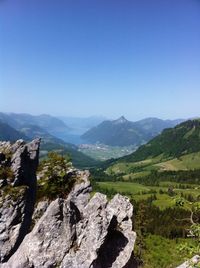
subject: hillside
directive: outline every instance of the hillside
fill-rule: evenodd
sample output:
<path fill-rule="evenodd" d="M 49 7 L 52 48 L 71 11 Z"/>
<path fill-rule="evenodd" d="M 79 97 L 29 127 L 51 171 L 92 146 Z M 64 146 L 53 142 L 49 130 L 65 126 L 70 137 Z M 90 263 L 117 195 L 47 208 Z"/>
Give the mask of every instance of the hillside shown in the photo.
<path fill-rule="evenodd" d="M 107 172 L 111 174 L 123 174 L 125 178 L 129 178 L 133 179 L 145 176 L 148 176 L 151 172 L 162 171 L 180 171 L 178 170 L 188 171 L 196 169 L 200 169 L 200 120 L 190 120 L 180 124 L 173 128 L 163 130 L 161 134 L 154 138 L 146 144 L 139 147 L 135 152 L 131 154 L 118 159 L 119 160 L 112 160 L 105 162 L 103 168 L 107 169 Z"/>
<path fill-rule="evenodd" d="M 16 141 L 17 139 L 21 139 L 28 140 L 27 136 L 18 131 L 11 127 L 7 124 L 0 121 L 0 140 L 3 141 L 1 140 L 10 141 Z"/>
<path fill-rule="evenodd" d="M 21 127 L 20 132 L 21 132 L 31 139 L 37 138 L 39 137 L 41 138 L 43 143 L 54 143 L 63 145 L 67 144 L 64 141 L 50 134 L 44 129 L 36 125 L 32 125 L 28 124 L 27 125 L 23 125 L 23 127 Z"/>
<path fill-rule="evenodd" d="M 86 141 L 90 143 L 100 143 L 113 146 L 127 146 L 132 145 L 139 146 L 145 143 L 160 133 L 163 129 L 175 126 L 179 122 L 183 120 L 163 120 L 155 118 L 149 118 L 145 119 L 135 122 L 128 121 L 125 117 L 121 116 L 119 119 L 111 121 L 108 120 L 103 122 L 97 126 L 91 129 L 82 135 L 82 138 Z"/>
<path fill-rule="evenodd" d="M 8 124 L 4 123 L 0 121 L 0 140 L 4 140 L 13 142 L 19 139 L 23 139 L 27 141 L 36 138 L 42 138 L 41 143 L 41 149 L 40 153 L 41 157 L 46 157 L 47 153 L 53 150 L 61 153 L 65 155 L 69 154 L 75 167 L 82 168 L 93 167 L 99 164 L 99 162 L 82 153 L 78 151 L 78 147 L 72 144 L 64 142 L 64 141 L 52 135 L 47 131 L 41 127 L 36 125 L 26 124 L 22 125 L 22 121 L 27 121 L 22 119 L 21 123 L 15 123 L 18 121 L 13 121 L 11 117 L 1 113 L 0 115 L 1 119 L 2 117 L 10 123 L 16 125 L 20 128 L 20 131 L 12 127 Z"/>
<path fill-rule="evenodd" d="M 0 120 L 8 124 L 14 128 L 18 130 L 22 130 L 20 129 L 24 127 L 24 125 L 34 125 L 38 126 L 47 131 L 52 135 L 53 135 L 59 138 L 64 134 L 62 133 L 66 134 L 70 129 L 63 121 L 55 117 L 48 115 L 45 114 L 36 116 L 28 114 L 21 114 L 11 113 L 7 114 L 3 113 L 0 113 Z"/>
<path fill-rule="evenodd" d="M 140 161 L 150 157 L 155 157 L 161 155 L 161 154 L 166 157 L 170 157 L 174 158 L 183 155 L 200 151 L 200 120 L 190 120 L 180 124 L 173 128 L 163 130 L 161 134 L 150 141 L 146 144 L 140 147 L 137 151 L 132 154 L 125 157 L 120 160 L 127 161 Z"/>

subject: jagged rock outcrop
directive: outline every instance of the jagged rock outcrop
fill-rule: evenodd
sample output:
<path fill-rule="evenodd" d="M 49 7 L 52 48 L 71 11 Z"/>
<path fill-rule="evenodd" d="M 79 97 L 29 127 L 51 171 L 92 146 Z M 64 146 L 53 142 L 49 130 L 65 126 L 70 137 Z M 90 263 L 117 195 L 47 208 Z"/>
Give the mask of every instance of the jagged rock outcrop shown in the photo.
<path fill-rule="evenodd" d="M 27 235 L 16 253 L 15 253 L 4 267 L 52 267 L 81 268 L 97 267 L 101 268 L 112 267 L 120 268 L 124 267 L 131 257 L 135 240 L 135 234 L 132 230 L 132 224 L 131 220 L 133 208 L 127 198 L 117 195 L 108 203 L 106 196 L 98 193 L 96 193 L 82 211 L 82 215 L 76 205 L 68 198 L 67 200 L 61 199 L 57 199 L 52 202 L 44 214 L 36 224 L 32 232 Z"/>
<path fill-rule="evenodd" d="M 11 198 L 11 194 L 6 195 L 5 201 L 1 207 L 0 222 L 2 226 L 0 232 L 1 268 L 26 268 L 31 267 L 38 268 L 42 267 L 79 268 L 106 268 L 110 267 L 117 268 L 128 267 L 132 254 L 136 235 L 132 230 L 132 222 L 133 208 L 128 198 L 122 196 L 118 194 L 109 202 L 104 194 L 96 193 L 90 200 L 91 185 L 89 179 L 89 171 L 84 171 L 72 170 L 67 173 L 67 177 L 72 176 L 77 178 L 71 192 L 65 197 L 56 198 L 54 201 L 46 200 L 39 201 L 32 218 L 33 206 L 33 197 L 35 193 L 36 181 L 36 177 L 35 173 L 37 165 L 36 160 L 38 156 L 38 152 L 39 140 L 26 145 L 20 141 L 15 146 L 15 151 L 11 161 L 11 169 L 14 175 L 11 181 L 12 189 L 17 189 L 21 194 L 17 195 L 15 200 Z M 35 225 L 31 231 L 27 234 L 28 229 L 31 223 L 31 216 Z M 34 194 L 29 194 L 32 188 Z M 29 161 L 31 170 L 28 170 Z"/>
<path fill-rule="evenodd" d="M 200 264 L 200 256 L 198 255 L 195 256 L 191 259 L 185 262 L 176 268 L 193 268 L 198 267 L 195 265 Z"/>
<path fill-rule="evenodd" d="M 15 252 L 28 232 L 31 224 L 31 220 L 35 202 L 36 186 L 37 182 L 36 177 L 36 171 L 38 163 L 39 149 L 40 140 L 37 139 L 27 144 L 20 140 L 13 144 L 6 142 L 1 142 L 0 147 L 1 157 L 0 166 L 3 184 L 1 184 L 0 193 L 0 262 L 6 262 Z"/>

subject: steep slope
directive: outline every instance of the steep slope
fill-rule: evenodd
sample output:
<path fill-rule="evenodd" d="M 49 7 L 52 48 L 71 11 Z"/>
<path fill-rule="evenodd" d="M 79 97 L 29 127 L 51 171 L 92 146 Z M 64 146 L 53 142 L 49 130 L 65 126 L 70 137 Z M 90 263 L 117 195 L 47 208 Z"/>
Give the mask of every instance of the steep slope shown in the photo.
<path fill-rule="evenodd" d="M 184 119 L 167 120 L 163 120 L 158 118 L 147 118 L 140 120 L 134 123 L 143 131 L 146 132 L 149 137 L 151 136 L 151 138 L 154 137 L 160 133 L 166 128 L 171 128 L 185 121 Z"/>
<path fill-rule="evenodd" d="M 0 239 L 0 263 L 7 261 L 10 257 L 17 249 L 27 233 L 28 233 L 31 225 L 31 221 L 36 195 L 37 179 L 36 174 L 39 158 L 39 152 L 40 140 L 36 139 L 26 145 L 21 139 L 12 145 L 10 142 L 0 142 L 0 150 L 1 154 L 0 167 L 1 174 L 0 175 L 0 231 L 1 234 Z"/>
<path fill-rule="evenodd" d="M 132 178 L 147 176 L 152 172 L 152 176 L 150 179 L 154 178 L 155 176 L 154 172 L 164 172 L 189 171 L 188 176 L 185 172 L 183 176 L 187 176 L 189 182 L 192 176 L 191 170 L 200 170 L 200 120 L 190 120 L 180 124 L 174 128 L 169 129 L 165 129 L 162 133 L 147 143 L 147 144 L 140 147 L 133 153 L 124 157 L 120 158 L 116 160 L 112 160 L 108 161 L 103 164 L 102 168 L 107 170 L 108 173 L 111 173 L 128 175 L 128 174 L 132 176 Z M 161 173 L 159 173 L 159 177 L 161 177 Z M 196 176 L 195 172 L 194 174 L 195 178 Z"/>
<path fill-rule="evenodd" d="M 118 119 L 113 121 L 105 121 L 93 128 L 88 131 L 82 135 L 82 138 L 88 142 L 93 143 L 99 142 L 107 145 L 116 146 L 124 146 L 133 145 L 138 146 L 148 141 L 152 138 L 159 134 L 164 128 L 172 127 L 182 120 L 163 120 L 155 118 L 149 118 L 135 122 L 129 121 L 122 116 Z"/>
<path fill-rule="evenodd" d="M 21 132 L 25 135 L 31 139 L 33 139 L 39 137 L 41 138 L 43 143 L 52 143 L 64 145 L 67 144 L 64 141 L 50 134 L 44 129 L 36 125 L 32 125 L 28 124 L 27 125 L 23 125 L 20 130 L 20 132 Z"/>
<path fill-rule="evenodd" d="M 83 139 L 92 143 L 96 143 L 97 142 L 113 146 L 125 146 L 133 144 L 138 145 L 136 144 L 144 142 L 138 130 L 133 128 L 133 123 L 127 120 L 123 117 L 120 117 L 119 119 L 112 121 L 104 121 L 104 122 L 88 131 L 84 134 L 82 136 Z"/>
<path fill-rule="evenodd" d="M 0 140 L 12 141 L 16 141 L 18 139 L 23 139 L 28 140 L 27 136 L 11 127 L 7 124 L 0 121 Z"/>
<path fill-rule="evenodd" d="M 164 158 L 165 157 L 173 157 L 171 158 L 178 157 L 191 153 L 198 152 L 200 151 L 200 120 L 190 120 L 180 124 L 173 128 L 169 129 L 165 129 L 161 134 L 150 141 L 146 144 L 140 147 L 137 151 L 132 154 L 122 158 L 120 161 L 140 161 L 150 157 L 154 157 L 158 156 L 162 154 Z"/>
<path fill-rule="evenodd" d="M 0 118 L 3 122 L 7 123 L 11 126 L 19 130 L 25 125 L 36 125 L 42 128 L 47 131 L 51 134 L 59 138 L 60 135 L 68 132 L 70 128 L 68 126 L 67 127 L 63 121 L 55 117 L 48 115 L 44 115 L 46 114 L 36 116 L 28 114 L 21 114 L 11 113 L 7 114 L 3 113 L 0 113 Z"/>

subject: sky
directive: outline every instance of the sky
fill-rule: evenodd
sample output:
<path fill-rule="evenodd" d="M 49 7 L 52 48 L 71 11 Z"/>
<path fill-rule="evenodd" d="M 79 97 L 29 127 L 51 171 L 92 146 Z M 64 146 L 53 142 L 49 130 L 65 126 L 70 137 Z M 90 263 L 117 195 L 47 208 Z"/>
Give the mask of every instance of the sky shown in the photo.
<path fill-rule="evenodd" d="M 200 0 L 194 0 L 53 0 L 0 0 L 0 111 L 7 112 L 72 116 L 84 117 L 94 115 L 102 115 L 113 119 L 123 115 L 130 120 L 136 120 L 148 117 L 157 117 L 165 119 L 186 118 L 200 116 Z"/>

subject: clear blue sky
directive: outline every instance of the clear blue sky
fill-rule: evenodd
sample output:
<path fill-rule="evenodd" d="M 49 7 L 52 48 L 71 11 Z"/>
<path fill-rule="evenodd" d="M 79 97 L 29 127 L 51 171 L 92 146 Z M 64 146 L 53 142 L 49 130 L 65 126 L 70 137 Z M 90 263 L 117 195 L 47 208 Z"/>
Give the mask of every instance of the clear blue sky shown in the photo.
<path fill-rule="evenodd" d="M 4 112 L 25 112 L 34 114 L 47 113 L 54 115 L 81 116 L 104 115 L 113 119 L 123 114 L 129 119 L 138 119 L 151 116 L 163 118 L 186 118 L 194 116 L 200 116 L 200 0 L 71 0 L 0 0 L 0 110 Z"/>

